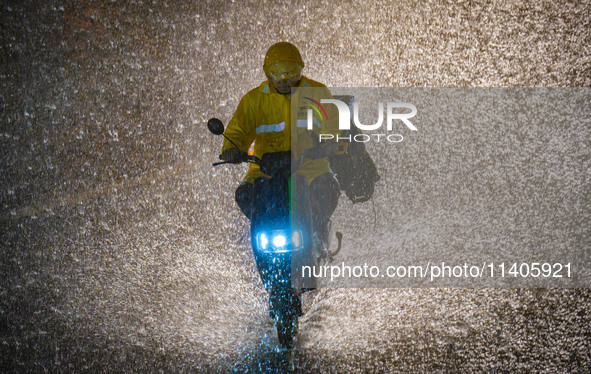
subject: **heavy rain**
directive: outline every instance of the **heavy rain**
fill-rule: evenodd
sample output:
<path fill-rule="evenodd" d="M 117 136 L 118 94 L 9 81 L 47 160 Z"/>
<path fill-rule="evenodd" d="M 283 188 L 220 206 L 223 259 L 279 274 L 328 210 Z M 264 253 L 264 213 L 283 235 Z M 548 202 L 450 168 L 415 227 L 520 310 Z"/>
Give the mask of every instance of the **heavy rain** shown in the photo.
<path fill-rule="evenodd" d="M 0 180 L 0 369 L 4 372 L 284 372 L 287 367 L 276 351 L 277 339 L 268 311 L 268 300 L 253 260 L 248 221 L 234 203 L 234 191 L 246 171 L 245 165 L 213 168 L 221 149 L 221 139 L 208 132 L 205 123 L 213 116 L 228 122 L 242 96 L 265 79 L 261 63 L 269 46 L 284 39 L 298 45 L 306 64 L 304 75 L 332 87 L 587 87 L 591 85 L 591 4 L 587 1 L 381 1 L 196 1 L 3 1 L 0 5 Z M 300 328 L 289 369 L 295 372 L 513 372 L 591 372 L 591 293 L 588 288 L 426 288 L 325 288 L 304 294 Z M 376 186 L 375 201 L 388 194 L 398 203 L 387 209 L 368 202 L 352 207 L 343 195 L 340 200 L 360 222 L 394 222 L 380 231 L 357 231 L 355 242 L 387 241 L 394 247 L 414 240 L 426 244 L 440 231 L 456 246 L 468 246 L 472 234 L 493 221 L 480 215 L 462 216 L 457 227 L 446 221 L 446 205 L 428 195 L 439 187 L 428 176 L 444 174 L 431 167 L 448 163 L 448 154 L 430 152 L 430 162 L 414 164 L 403 150 L 390 164 L 375 159 L 383 179 Z M 565 165 L 576 172 L 565 182 L 570 194 L 558 202 L 544 202 L 532 208 L 527 196 L 492 210 L 501 217 L 516 218 L 500 231 L 506 241 L 533 233 L 545 234 L 527 241 L 533 245 L 563 241 L 559 248 L 582 253 L 588 267 L 591 251 L 590 126 L 555 136 L 569 162 L 549 165 L 555 171 Z M 445 146 L 429 149 L 461 148 L 474 138 L 441 134 Z M 497 130 L 482 125 L 471 134 L 490 136 Z M 460 163 L 451 168 L 450 180 L 463 169 Z M 531 154 L 544 151 L 549 142 L 531 148 Z M 467 200 L 486 188 L 469 188 Z M 405 181 L 417 182 L 410 194 Z M 536 214 L 553 218 L 545 225 Z"/>

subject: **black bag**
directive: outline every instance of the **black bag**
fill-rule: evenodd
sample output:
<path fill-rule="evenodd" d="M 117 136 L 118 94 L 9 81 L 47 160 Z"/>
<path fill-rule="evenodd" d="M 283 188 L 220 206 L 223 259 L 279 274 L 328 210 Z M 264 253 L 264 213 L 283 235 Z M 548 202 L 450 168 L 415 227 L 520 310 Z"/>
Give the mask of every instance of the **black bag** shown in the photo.
<path fill-rule="evenodd" d="M 353 141 L 354 136 L 362 133 L 357 127 L 352 124 L 351 130 L 345 131 L 340 135 L 340 138 L 351 136 L 351 140 L 345 153 L 334 155 L 329 158 L 331 170 L 335 173 L 341 189 L 353 203 L 359 203 L 367 201 L 373 197 L 376 182 L 380 179 L 376 166 L 371 157 L 368 153 L 363 142 L 357 142 Z M 335 98 L 347 103 L 352 107 L 353 96 L 335 96 Z"/>

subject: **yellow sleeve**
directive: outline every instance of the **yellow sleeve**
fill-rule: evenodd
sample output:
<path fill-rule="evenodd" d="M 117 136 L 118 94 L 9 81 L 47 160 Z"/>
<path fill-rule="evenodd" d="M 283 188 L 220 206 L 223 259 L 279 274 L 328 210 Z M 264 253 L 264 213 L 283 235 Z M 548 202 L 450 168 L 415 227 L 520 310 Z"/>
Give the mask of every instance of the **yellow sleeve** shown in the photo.
<path fill-rule="evenodd" d="M 225 135 L 235 143 L 241 151 L 247 152 L 254 140 L 256 135 L 256 129 L 254 111 L 250 94 L 246 94 L 241 100 L 236 110 L 225 131 Z M 236 148 L 233 144 L 224 138 L 223 151 L 230 148 Z"/>

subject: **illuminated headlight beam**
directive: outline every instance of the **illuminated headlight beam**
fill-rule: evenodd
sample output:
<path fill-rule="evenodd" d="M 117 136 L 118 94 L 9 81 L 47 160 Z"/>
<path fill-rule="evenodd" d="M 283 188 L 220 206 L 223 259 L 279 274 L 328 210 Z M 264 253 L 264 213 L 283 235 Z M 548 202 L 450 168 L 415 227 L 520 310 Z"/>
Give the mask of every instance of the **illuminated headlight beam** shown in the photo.
<path fill-rule="evenodd" d="M 267 252 L 276 252 L 280 253 L 285 252 L 298 250 L 302 249 L 303 241 L 302 232 L 298 230 L 292 232 L 291 237 L 286 230 L 274 230 L 269 232 L 261 232 L 256 235 L 256 239 L 257 249 Z"/>

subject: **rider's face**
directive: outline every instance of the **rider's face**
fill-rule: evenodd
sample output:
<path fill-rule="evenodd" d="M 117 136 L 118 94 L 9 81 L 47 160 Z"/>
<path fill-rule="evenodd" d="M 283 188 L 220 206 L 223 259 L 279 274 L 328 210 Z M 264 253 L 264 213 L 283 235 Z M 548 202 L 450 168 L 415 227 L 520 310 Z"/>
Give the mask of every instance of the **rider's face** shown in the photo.
<path fill-rule="evenodd" d="M 297 75 L 296 76 L 289 79 L 276 79 L 270 78 L 270 80 L 273 85 L 278 92 L 282 94 L 287 94 L 291 93 L 291 88 L 296 87 L 299 82 L 301 78 L 301 73 Z"/>

